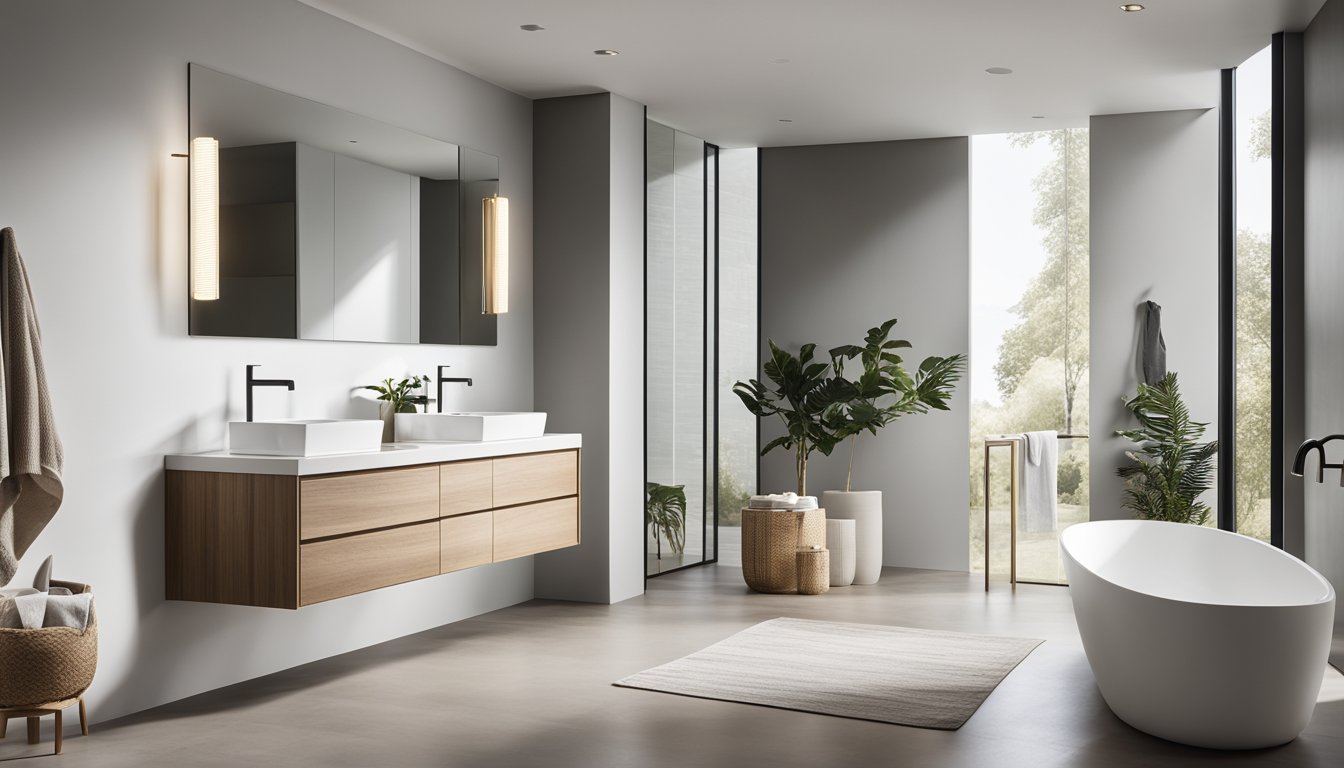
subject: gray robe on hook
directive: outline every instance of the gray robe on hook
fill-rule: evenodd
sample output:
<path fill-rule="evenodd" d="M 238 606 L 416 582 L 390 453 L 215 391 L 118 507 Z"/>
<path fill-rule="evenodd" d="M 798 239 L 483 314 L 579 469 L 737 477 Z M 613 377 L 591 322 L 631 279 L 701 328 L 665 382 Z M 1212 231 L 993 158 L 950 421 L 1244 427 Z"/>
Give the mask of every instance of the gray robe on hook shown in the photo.
<path fill-rule="evenodd" d="M 1152 301 L 1145 301 L 1144 306 L 1145 321 L 1141 352 L 1141 361 L 1144 383 L 1150 386 L 1157 385 L 1167 373 L 1166 362 L 1166 346 L 1161 330 L 1161 306 Z"/>

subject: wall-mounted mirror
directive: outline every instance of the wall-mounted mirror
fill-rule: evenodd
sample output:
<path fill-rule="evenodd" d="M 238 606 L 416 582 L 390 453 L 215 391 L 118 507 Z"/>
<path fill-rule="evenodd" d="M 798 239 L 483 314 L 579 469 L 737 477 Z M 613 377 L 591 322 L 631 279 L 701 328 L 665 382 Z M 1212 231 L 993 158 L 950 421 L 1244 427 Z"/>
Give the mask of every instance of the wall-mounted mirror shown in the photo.
<path fill-rule="evenodd" d="M 482 199 L 499 191 L 497 158 L 192 64 L 189 71 L 189 137 L 210 136 L 219 141 L 219 299 L 211 301 L 190 300 L 189 331 L 192 335 L 289 338 L 410 343 L 493 345 L 497 342 L 496 316 L 482 314 Z"/>

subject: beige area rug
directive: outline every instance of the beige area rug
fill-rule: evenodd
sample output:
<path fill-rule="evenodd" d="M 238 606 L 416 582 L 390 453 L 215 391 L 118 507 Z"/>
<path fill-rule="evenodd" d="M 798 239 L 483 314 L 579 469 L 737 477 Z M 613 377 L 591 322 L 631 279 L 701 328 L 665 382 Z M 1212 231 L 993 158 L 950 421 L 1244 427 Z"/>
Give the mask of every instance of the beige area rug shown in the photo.
<path fill-rule="evenodd" d="M 948 731 L 962 726 L 995 688 L 1042 641 L 1037 639 L 969 634 L 898 627 L 780 618 L 760 623 L 694 654 L 622 679 L 613 685 Z"/>

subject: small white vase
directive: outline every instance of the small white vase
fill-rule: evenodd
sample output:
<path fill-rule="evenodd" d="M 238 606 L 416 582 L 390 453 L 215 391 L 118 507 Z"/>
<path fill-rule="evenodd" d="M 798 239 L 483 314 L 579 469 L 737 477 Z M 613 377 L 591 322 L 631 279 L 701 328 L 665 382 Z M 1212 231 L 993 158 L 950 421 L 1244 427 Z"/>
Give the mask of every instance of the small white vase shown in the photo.
<path fill-rule="evenodd" d="M 826 546 L 830 553 L 830 586 L 835 587 L 849 586 L 854 582 L 856 567 L 855 553 L 856 548 L 855 521 L 851 519 L 836 519 L 828 517 L 826 521 Z"/>
<path fill-rule="evenodd" d="M 855 521 L 855 572 L 853 583 L 859 585 L 874 584 L 880 579 L 882 564 L 883 540 L 882 491 L 824 491 L 820 505 L 827 510 L 827 519 L 850 519 Z"/>
<path fill-rule="evenodd" d="M 383 422 L 382 443 L 391 443 L 395 442 L 395 413 L 390 402 L 379 402 L 379 415 Z"/>

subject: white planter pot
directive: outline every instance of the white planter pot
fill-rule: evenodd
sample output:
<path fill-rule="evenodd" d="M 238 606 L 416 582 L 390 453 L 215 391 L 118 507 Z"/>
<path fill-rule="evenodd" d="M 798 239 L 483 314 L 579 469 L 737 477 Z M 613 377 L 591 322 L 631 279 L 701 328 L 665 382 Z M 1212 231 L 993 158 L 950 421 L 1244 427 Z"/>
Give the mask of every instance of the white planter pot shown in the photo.
<path fill-rule="evenodd" d="M 860 585 L 876 583 L 880 577 L 882 565 L 882 491 L 845 492 L 841 491 L 824 491 L 820 505 L 826 509 L 827 519 L 851 519 L 855 521 L 855 574 L 853 583 Z"/>

